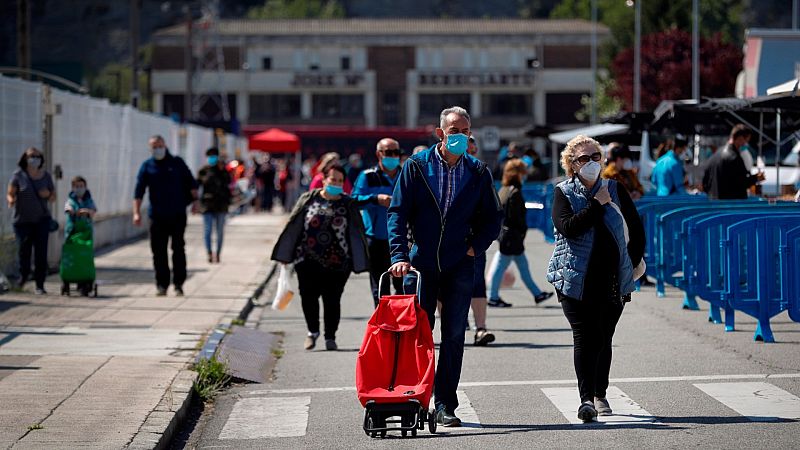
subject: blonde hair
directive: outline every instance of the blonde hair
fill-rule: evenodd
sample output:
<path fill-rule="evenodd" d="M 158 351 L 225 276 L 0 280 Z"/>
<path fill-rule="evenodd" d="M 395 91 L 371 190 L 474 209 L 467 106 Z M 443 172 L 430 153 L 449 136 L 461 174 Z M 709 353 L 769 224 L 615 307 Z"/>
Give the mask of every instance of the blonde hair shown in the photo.
<path fill-rule="evenodd" d="M 595 140 L 590 137 L 583 135 L 577 135 L 567 143 L 565 148 L 561 154 L 561 165 L 568 177 L 573 177 L 575 173 L 571 166 L 577 150 L 585 146 L 594 146 L 597 150 L 597 151 L 602 153 L 602 149 L 598 141 Z"/>
<path fill-rule="evenodd" d="M 520 159 L 511 159 L 505 164 L 502 177 L 502 186 L 508 186 L 512 185 L 515 180 L 517 180 L 518 175 L 526 173 L 527 166 L 525 162 Z"/>

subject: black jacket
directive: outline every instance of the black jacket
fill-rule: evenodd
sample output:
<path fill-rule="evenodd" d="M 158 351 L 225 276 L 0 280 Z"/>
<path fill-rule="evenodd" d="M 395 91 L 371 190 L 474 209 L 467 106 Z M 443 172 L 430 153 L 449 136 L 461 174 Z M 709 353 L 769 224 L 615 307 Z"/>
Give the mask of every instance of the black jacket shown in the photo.
<path fill-rule="evenodd" d="M 757 182 L 757 176 L 749 173 L 746 168 L 739 152 L 732 144 L 728 144 L 725 148 L 717 152 L 708 159 L 705 166 L 703 181 L 703 188 L 710 198 L 717 199 L 747 199 L 747 189 Z"/>
<path fill-rule="evenodd" d="M 315 189 L 301 195 L 294 207 L 287 224 L 278 239 L 273 250 L 271 259 L 284 263 L 293 263 L 296 257 L 296 249 L 303 234 L 306 209 L 308 202 L 315 196 L 320 194 L 321 189 Z M 358 273 L 369 270 L 369 263 L 365 233 L 360 211 L 356 202 L 349 196 L 343 194 L 342 198 L 347 202 L 348 214 L 348 241 L 352 260 L 353 272 Z"/>
<path fill-rule="evenodd" d="M 229 173 L 224 169 L 217 165 L 211 166 L 206 165 L 199 170 L 197 179 L 201 188 L 200 200 L 201 212 L 213 212 L 218 213 L 223 212 L 227 212 L 232 200 L 232 195 L 230 190 L 231 178 Z"/>
<path fill-rule="evenodd" d="M 526 217 L 527 213 L 524 200 L 519 186 L 503 186 L 500 190 L 498 194 L 500 201 L 504 208 L 504 216 L 503 225 L 498 240 L 500 244 L 500 252 L 507 255 L 518 255 L 524 252 L 524 240 L 528 229 Z"/>

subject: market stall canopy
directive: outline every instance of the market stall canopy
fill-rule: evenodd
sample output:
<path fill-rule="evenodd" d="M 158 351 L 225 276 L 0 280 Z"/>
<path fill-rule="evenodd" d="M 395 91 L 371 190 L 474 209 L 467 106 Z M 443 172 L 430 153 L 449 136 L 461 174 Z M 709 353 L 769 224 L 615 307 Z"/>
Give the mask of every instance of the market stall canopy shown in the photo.
<path fill-rule="evenodd" d="M 767 94 L 770 95 L 787 93 L 796 95 L 800 93 L 799 85 L 800 83 L 800 78 L 796 78 L 788 81 L 784 83 L 777 85 L 767 89 Z"/>
<path fill-rule="evenodd" d="M 263 132 L 254 135 L 249 138 L 249 147 L 251 151 L 254 150 L 272 153 L 296 153 L 300 151 L 301 147 L 300 140 L 297 135 L 276 128 L 272 128 Z"/>
<path fill-rule="evenodd" d="M 605 123 L 553 133 L 549 135 L 549 139 L 553 142 L 560 144 L 565 144 L 570 140 L 578 135 L 584 135 L 595 139 L 602 143 L 606 143 L 618 141 L 625 141 L 629 130 L 629 126 L 625 124 L 611 124 Z M 640 140 L 640 136 L 637 138 Z"/>

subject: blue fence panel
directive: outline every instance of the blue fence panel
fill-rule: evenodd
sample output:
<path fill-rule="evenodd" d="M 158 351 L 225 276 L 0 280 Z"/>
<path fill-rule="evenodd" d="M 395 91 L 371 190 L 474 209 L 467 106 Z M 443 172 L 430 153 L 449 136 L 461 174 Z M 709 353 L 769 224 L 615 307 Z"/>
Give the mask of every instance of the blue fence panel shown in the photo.
<path fill-rule="evenodd" d="M 796 277 L 797 274 L 784 273 L 782 269 L 785 265 L 784 261 L 788 254 L 787 237 L 787 230 L 797 225 L 799 216 L 784 216 L 782 217 L 763 217 L 743 220 L 727 227 L 726 237 L 722 242 L 726 252 L 726 287 L 723 296 L 734 310 L 738 310 L 757 318 L 758 324 L 754 337 L 756 341 L 774 342 L 774 337 L 768 319 L 789 308 L 788 289 L 788 277 Z"/>
<path fill-rule="evenodd" d="M 786 235 L 786 258 L 783 259 L 782 272 L 787 275 L 787 295 L 789 302 L 788 308 L 790 318 L 796 322 L 800 322 L 800 226 L 799 226 L 788 231 Z"/>
<path fill-rule="evenodd" d="M 546 242 L 554 243 L 554 229 L 552 219 L 552 209 L 554 185 L 551 183 L 525 183 L 522 187 L 522 194 L 526 204 L 526 220 L 528 227 L 540 230 L 544 235 Z"/>

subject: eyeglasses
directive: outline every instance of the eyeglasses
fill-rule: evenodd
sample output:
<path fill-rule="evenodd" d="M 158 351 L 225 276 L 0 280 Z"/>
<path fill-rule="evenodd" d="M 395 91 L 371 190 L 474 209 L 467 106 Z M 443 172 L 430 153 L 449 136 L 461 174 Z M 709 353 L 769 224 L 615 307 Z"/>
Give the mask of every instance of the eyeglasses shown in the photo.
<path fill-rule="evenodd" d="M 401 156 L 402 152 L 402 150 L 398 149 L 385 149 L 381 151 L 384 156 L 393 157 L 397 157 Z"/>
<path fill-rule="evenodd" d="M 597 162 L 601 161 L 602 157 L 602 155 L 600 152 L 596 152 L 590 155 L 581 155 L 580 157 L 573 159 L 573 163 L 578 162 L 582 164 L 588 163 L 590 159 Z"/>

